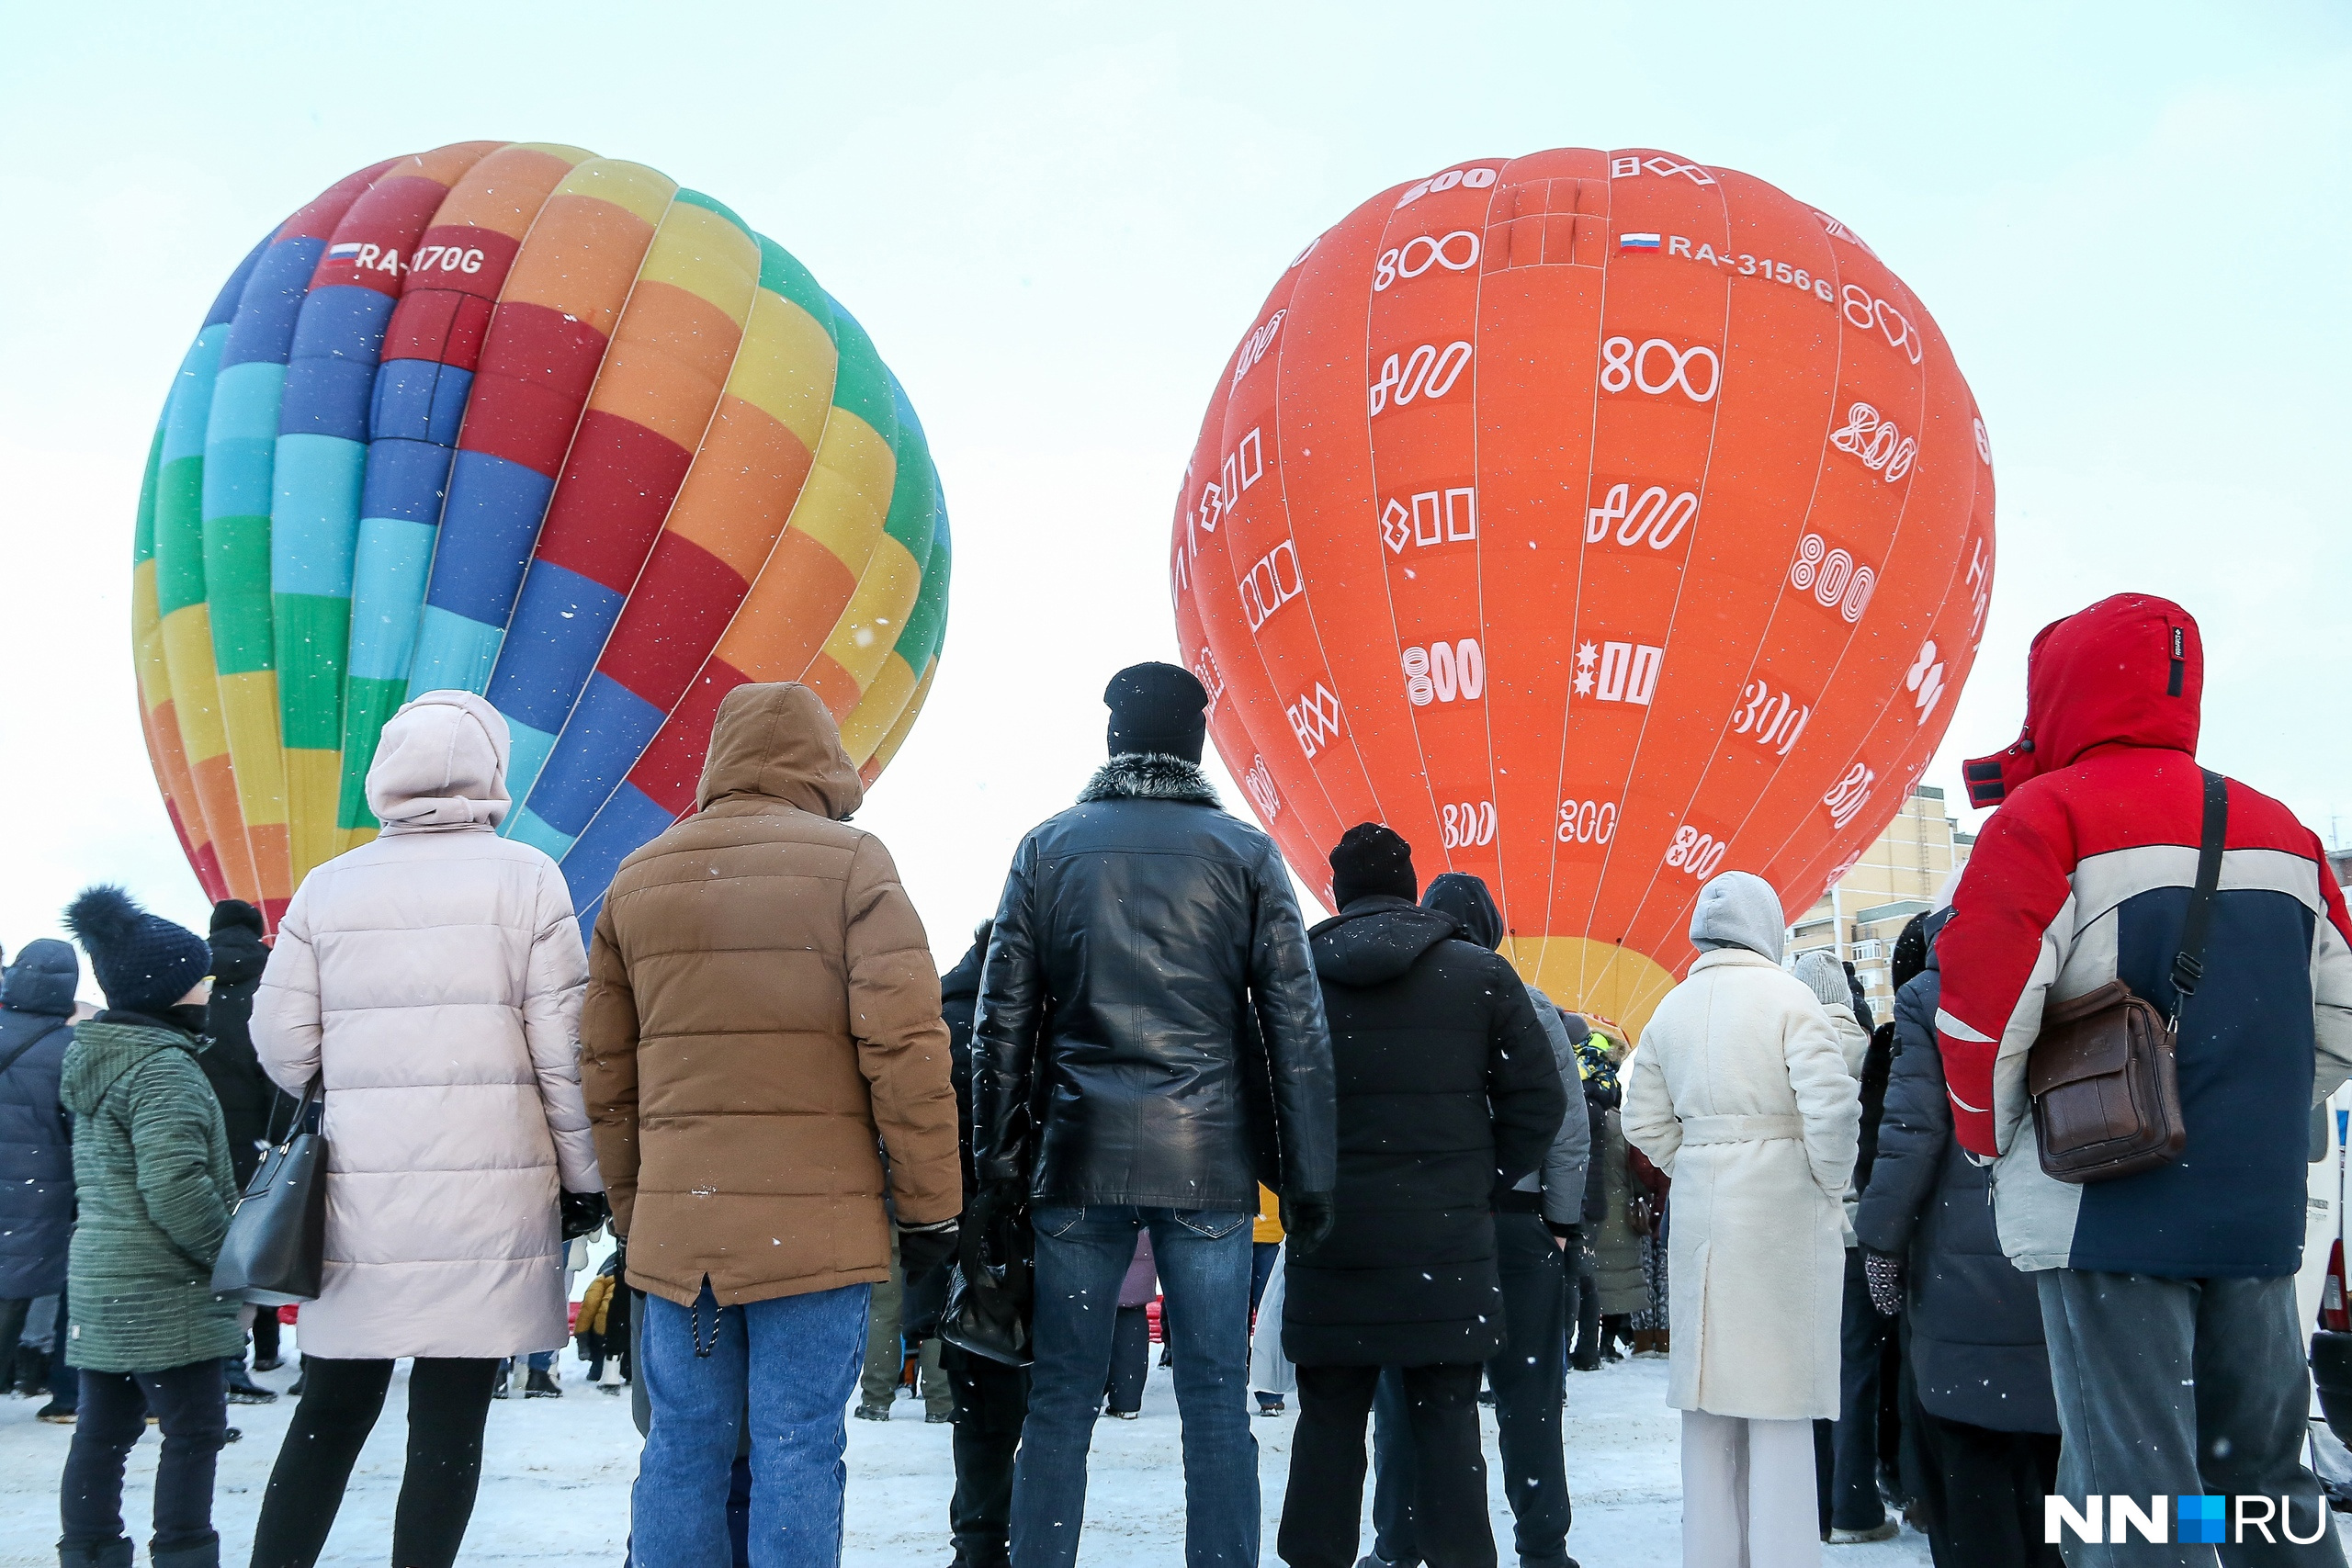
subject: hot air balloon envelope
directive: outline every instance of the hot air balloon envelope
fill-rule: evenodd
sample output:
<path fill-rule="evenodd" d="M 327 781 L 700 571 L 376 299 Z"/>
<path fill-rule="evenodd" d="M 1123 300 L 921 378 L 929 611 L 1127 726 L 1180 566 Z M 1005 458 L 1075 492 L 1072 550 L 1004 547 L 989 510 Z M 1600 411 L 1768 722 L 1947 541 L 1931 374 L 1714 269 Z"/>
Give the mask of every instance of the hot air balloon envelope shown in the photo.
<path fill-rule="evenodd" d="M 1758 179 L 1655 149 L 1568 150 L 1469 161 L 1378 194 L 1312 243 L 1287 269 L 1224 367 L 1177 502 L 1171 571 L 1182 655 L 1211 691 L 1216 745 L 1300 875 L 1329 896 L 1328 852 L 1351 824 L 1384 820 L 1411 840 L 1423 876 L 1449 868 L 1484 876 L 1504 908 L 1513 961 L 1557 1000 L 1636 1030 L 1692 956 L 1686 924 L 1695 889 L 1721 869 L 1757 871 L 1799 912 L 1853 862 L 1899 807 L 1943 734 L 1981 635 L 1995 561 L 1990 444 L 1969 389 L 1928 310 L 1850 229 Z"/>
<path fill-rule="evenodd" d="M 269 232 L 228 278 L 182 362 L 151 451 L 134 548 L 134 631 L 145 738 L 175 825 L 207 895 L 254 900 L 273 922 L 308 869 L 375 834 L 363 784 L 382 723 L 410 696 L 438 687 L 483 693 L 508 719 L 514 739 L 505 831 L 557 856 L 585 920 L 622 857 L 688 808 L 718 699 L 743 681 L 803 681 L 821 694 L 869 782 L 895 753 L 927 696 L 944 632 L 951 543 L 936 475 L 914 410 L 860 325 L 792 256 L 720 202 L 645 166 L 561 145 L 480 141 L 390 160 L 342 179 Z"/>

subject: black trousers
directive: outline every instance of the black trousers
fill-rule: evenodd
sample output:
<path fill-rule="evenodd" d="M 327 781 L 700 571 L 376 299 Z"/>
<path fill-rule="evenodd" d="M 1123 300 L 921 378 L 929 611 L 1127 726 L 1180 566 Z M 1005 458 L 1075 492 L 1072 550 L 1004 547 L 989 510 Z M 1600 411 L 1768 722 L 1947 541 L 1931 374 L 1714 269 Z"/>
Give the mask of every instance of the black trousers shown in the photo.
<path fill-rule="evenodd" d="M 1883 1456 L 1894 1451 L 1884 1380 L 1892 1324 L 1877 1313 L 1870 1299 L 1860 1247 L 1846 1248 L 1841 1319 L 1841 1368 L 1839 1417 L 1829 1428 L 1828 1464 L 1820 1468 L 1826 1528 L 1867 1531 L 1882 1525 L 1887 1516 L 1878 1483 Z"/>
<path fill-rule="evenodd" d="M 955 1485 L 950 1503 L 950 1522 L 956 1553 L 955 1568 L 1004 1568 L 1009 1562 L 1009 1522 L 1015 1458 L 1027 1409 L 1028 1371 L 942 1343 L 941 1364 L 953 1397 Z"/>
<path fill-rule="evenodd" d="M 280 1324 L 276 1306 L 264 1305 L 257 1308 L 252 1332 L 252 1354 L 256 1361 L 278 1359 L 280 1350 Z"/>
<path fill-rule="evenodd" d="M 1997 1431 L 1938 1417 L 1914 1407 L 1918 1439 L 1933 1496 L 1927 1500 L 1931 1556 L 1938 1568 L 2061 1568 L 2060 1547 L 2043 1542 L 2042 1495 L 2057 1491 L 2059 1435 Z"/>
<path fill-rule="evenodd" d="M 1128 1307 L 1118 1308 L 1114 1335 L 1110 1374 L 1106 1389 L 1108 1409 L 1123 1413 L 1137 1413 L 1148 1375 L 1150 1337 L 1148 1310 L 1145 1306 Z"/>
<path fill-rule="evenodd" d="M 1561 1425 L 1566 1377 L 1566 1328 L 1572 1311 L 1566 1260 L 1537 1214 L 1503 1213 L 1496 1214 L 1498 1271 L 1504 1300 L 1505 1348 L 1486 1364 L 1487 1380 L 1494 1390 L 1505 1494 L 1513 1514 L 1516 1554 L 1526 1568 L 1551 1568 L 1568 1561 L 1566 1541 L 1572 1521 L 1572 1504 L 1565 1472 Z M 1376 1549 L 1383 1559 L 1398 1563 L 1419 1562 L 1424 1554 L 1412 1507 L 1419 1469 L 1399 1371 L 1385 1369 L 1374 1404 L 1375 1487 L 1374 1511 Z"/>
<path fill-rule="evenodd" d="M 340 1507 L 352 1469 L 381 1411 L 394 1365 L 391 1360 L 332 1359 L 306 1356 L 304 1391 L 271 1474 L 257 1526 L 252 1568 L 310 1568 L 321 1553 Z M 482 1433 L 499 1363 L 493 1359 L 416 1359 L 408 1391 L 408 1440 L 405 1468 L 395 1513 L 390 1558 L 403 1568 L 448 1568 L 455 1562 L 474 1506 L 482 1450 Z"/>
<path fill-rule="evenodd" d="M 164 1438 L 153 1492 L 153 1529 L 149 1554 L 161 1568 L 168 1568 L 175 1551 L 201 1557 L 218 1551 L 210 1510 L 216 1462 L 227 1428 L 224 1366 L 220 1359 L 209 1359 L 160 1371 L 124 1373 L 82 1371 L 80 1409 L 61 1483 L 62 1549 L 94 1550 L 124 1538 L 121 1496 L 126 1458 L 144 1430 L 147 1414 L 154 1413 Z"/>
<path fill-rule="evenodd" d="M 1278 1555 L 1293 1568 L 1351 1568 L 1355 1562 L 1365 1464 L 1364 1429 L 1383 1368 L 1301 1366 L 1296 1369 L 1300 1407 L 1277 1543 Z M 1488 1519 L 1477 1400 L 1482 1367 L 1472 1363 L 1407 1368 L 1400 1371 L 1417 1463 L 1412 1512 L 1424 1559 L 1434 1568 L 1494 1568 L 1498 1557 Z"/>

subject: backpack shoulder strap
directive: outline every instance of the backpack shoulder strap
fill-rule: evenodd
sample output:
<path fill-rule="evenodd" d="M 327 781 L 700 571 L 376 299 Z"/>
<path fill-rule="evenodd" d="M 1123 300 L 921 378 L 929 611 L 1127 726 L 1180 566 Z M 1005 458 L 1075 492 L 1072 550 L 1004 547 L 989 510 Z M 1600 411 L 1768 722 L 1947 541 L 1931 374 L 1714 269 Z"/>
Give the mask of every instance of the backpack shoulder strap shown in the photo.
<path fill-rule="evenodd" d="M 2226 777 L 2210 770 L 2200 770 L 2203 780 L 2203 816 L 2197 878 L 2185 915 L 2181 938 L 2170 975 L 2177 996 L 2172 1021 L 2176 1029 L 2183 1007 L 2200 984 L 2204 970 L 2203 959 L 2212 900 L 2217 888 L 2227 828 L 2228 804 Z"/>

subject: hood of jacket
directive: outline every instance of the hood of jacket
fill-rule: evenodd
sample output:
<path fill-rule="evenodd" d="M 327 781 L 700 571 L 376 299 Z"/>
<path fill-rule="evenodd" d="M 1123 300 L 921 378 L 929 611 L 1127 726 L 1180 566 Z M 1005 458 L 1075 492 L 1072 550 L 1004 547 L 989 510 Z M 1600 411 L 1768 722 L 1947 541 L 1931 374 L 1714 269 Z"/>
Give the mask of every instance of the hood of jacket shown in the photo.
<path fill-rule="evenodd" d="M 768 796 L 832 820 L 845 820 L 862 805 L 864 785 L 840 739 L 838 725 L 814 691 L 799 682 L 763 682 L 740 685 L 724 696 L 714 722 L 710 746 L 696 791 L 697 810 L 737 794 Z"/>
<path fill-rule="evenodd" d="M 1498 950 L 1504 932 L 1502 916 L 1485 880 L 1472 874 L 1449 872 L 1433 878 L 1422 894 L 1420 908 L 1453 918 L 1465 939 L 1493 951 Z"/>
<path fill-rule="evenodd" d="M 1786 921 L 1778 895 L 1765 879 L 1748 872 L 1723 872 L 1702 887 L 1693 909 L 1689 933 L 1692 944 L 1707 954 L 1733 947 L 1761 956 L 1777 965 L 1785 948 Z"/>
<path fill-rule="evenodd" d="M 1937 950 L 1936 938 L 1951 919 L 1954 911 L 1951 904 L 1946 904 L 1927 917 L 1923 922 L 1922 929 L 1926 942 L 1926 953 L 1922 972 L 1933 971 L 1940 974 L 1940 966 Z"/>
<path fill-rule="evenodd" d="M 1336 916 L 1317 925 L 1307 933 L 1316 972 L 1325 981 L 1360 988 L 1397 979 L 1436 943 L 1462 935 L 1454 918 L 1393 896 L 1376 895 L 1356 899 Z"/>
<path fill-rule="evenodd" d="M 506 785 L 511 737 L 506 718 L 481 695 L 467 692 L 436 689 L 404 704 L 385 726 L 367 777 L 367 802 L 387 832 L 498 825 L 512 805 Z"/>
<path fill-rule="evenodd" d="M 2109 745 L 2171 750 L 2195 754 L 2200 727 L 2203 661 L 2199 628 L 2188 612 L 2168 600 L 2146 594 L 2120 594 L 2042 627 L 2029 650 L 2026 720 L 2018 740 L 2003 751 L 1965 762 L 1963 771 L 1973 806 L 1990 808 L 2032 777 L 2070 766 L 2093 749 Z"/>
<path fill-rule="evenodd" d="M 178 1050 L 197 1054 L 198 1038 L 160 1022 L 111 1021 L 106 1016 L 79 1025 L 63 1058 L 59 1100 L 77 1119 L 95 1114 L 118 1079 L 162 1051 Z"/>
<path fill-rule="evenodd" d="M 53 939 L 39 939 L 20 949 L 16 964 L 7 966 L 0 982 L 0 1005 L 13 1011 L 62 1017 L 72 1014 L 80 975 L 79 956 L 70 943 Z"/>

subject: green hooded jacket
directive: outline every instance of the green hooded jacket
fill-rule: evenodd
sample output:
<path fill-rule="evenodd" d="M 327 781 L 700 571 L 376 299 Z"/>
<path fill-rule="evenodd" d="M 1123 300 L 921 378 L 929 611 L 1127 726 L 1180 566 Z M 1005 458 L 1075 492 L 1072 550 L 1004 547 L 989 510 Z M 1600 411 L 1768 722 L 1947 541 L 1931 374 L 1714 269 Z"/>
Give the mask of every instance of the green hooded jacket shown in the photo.
<path fill-rule="evenodd" d="M 61 1100 L 76 1119 L 73 1147 L 79 1215 L 70 1248 L 68 1363 L 76 1368 L 112 1372 L 154 1371 L 236 1354 L 243 1343 L 237 1302 L 214 1296 L 209 1282 L 236 1196 L 221 1111 L 196 1057 L 204 1042 L 178 1029 L 136 1015 L 112 1011 L 79 1027 L 63 1060 Z"/>

